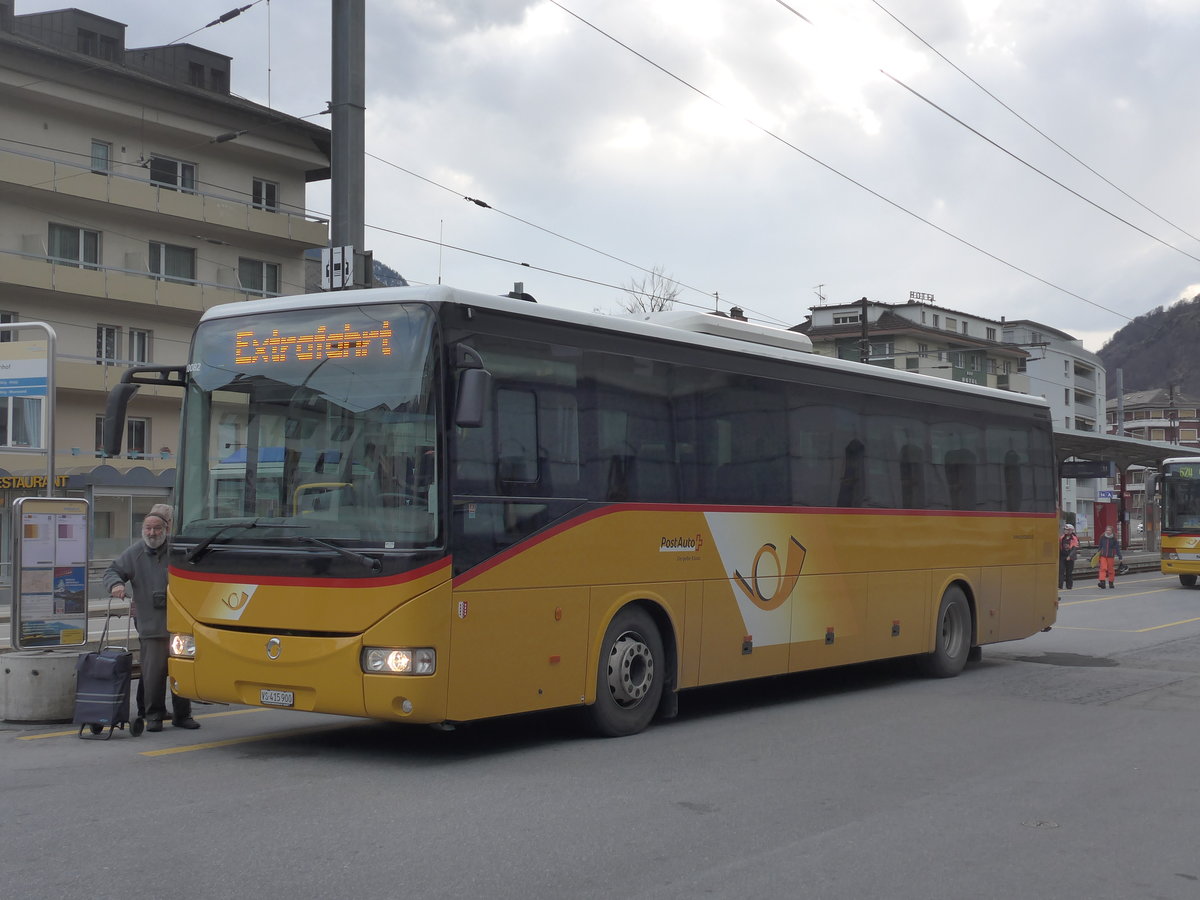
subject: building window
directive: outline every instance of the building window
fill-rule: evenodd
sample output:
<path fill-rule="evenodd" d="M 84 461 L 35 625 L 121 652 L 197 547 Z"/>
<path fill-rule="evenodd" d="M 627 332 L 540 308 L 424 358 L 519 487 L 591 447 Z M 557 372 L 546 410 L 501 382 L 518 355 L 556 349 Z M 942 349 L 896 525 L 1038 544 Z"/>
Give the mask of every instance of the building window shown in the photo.
<path fill-rule="evenodd" d="M 151 361 L 150 350 L 151 332 L 147 330 L 129 328 L 129 360 L 135 364 L 146 364 Z"/>
<path fill-rule="evenodd" d="M 929 356 L 928 345 L 923 343 L 918 345 L 918 356 L 922 358 L 926 358 Z"/>
<path fill-rule="evenodd" d="M 228 79 L 227 72 L 221 69 L 210 69 L 210 75 L 211 81 L 210 86 L 211 90 L 221 93 L 228 93 Z"/>
<path fill-rule="evenodd" d="M 239 258 L 238 276 L 241 288 L 248 292 L 263 294 L 278 294 L 280 268 L 278 264 L 247 258 Z"/>
<path fill-rule="evenodd" d="M 950 317 L 946 317 L 945 323 L 946 325 L 946 329 L 950 331 L 957 331 L 957 319 Z"/>
<path fill-rule="evenodd" d="M 111 171 L 111 163 L 112 147 L 111 143 L 93 139 L 91 143 L 91 172 L 108 175 Z"/>
<path fill-rule="evenodd" d="M 1167 440 L 1166 434 L 1166 430 L 1162 428 L 1150 428 L 1150 440 L 1155 441 L 1159 441 L 1161 442 Z"/>
<path fill-rule="evenodd" d="M 1023 358 L 1018 360 L 1017 369 L 1018 373 L 1025 373 L 1027 370 L 1027 359 Z"/>
<path fill-rule="evenodd" d="M 149 419 L 132 418 L 127 421 L 127 431 L 126 454 L 128 458 L 137 459 L 146 458 L 149 430 Z"/>
<path fill-rule="evenodd" d="M 50 223 L 48 237 L 49 262 L 60 264 L 70 264 L 87 268 L 97 268 L 99 263 L 99 255 L 100 233 L 74 226 Z"/>
<path fill-rule="evenodd" d="M 1030 342 L 1035 345 L 1042 344 L 1043 342 L 1041 333 L 1035 331 L 1030 333 Z"/>
<path fill-rule="evenodd" d="M 104 416 L 97 416 L 95 419 L 95 443 L 96 457 L 103 457 L 103 436 Z"/>
<path fill-rule="evenodd" d="M 1064 403 L 1070 406 L 1071 402 L 1071 392 L 1069 388 L 1064 388 Z"/>
<path fill-rule="evenodd" d="M 940 327 L 939 322 L 940 317 L 939 314 L 933 314 L 932 319 L 932 325 L 935 329 Z"/>
<path fill-rule="evenodd" d="M 151 183 L 164 188 L 189 192 L 194 192 L 196 188 L 196 165 L 160 156 L 152 156 L 150 160 L 150 177 Z"/>
<path fill-rule="evenodd" d="M 8 325 L 18 322 L 18 315 L 13 312 L 0 312 L 0 325 Z M 17 332 L 12 330 L 4 330 L 0 332 L 0 342 L 11 342 L 17 340 Z"/>
<path fill-rule="evenodd" d="M 149 242 L 149 268 L 150 272 L 166 280 L 184 282 L 195 281 L 195 249 L 156 242 Z"/>
<path fill-rule="evenodd" d="M 968 334 L 968 322 L 964 320 L 961 324 L 961 334 Z"/>
<path fill-rule="evenodd" d="M 997 338 L 997 330 L 992 327 L 986 327 L 986 338 L 987 340 L 995 342 Z"/>
<path fill-rule="evenodd" d="M 1011 374 L 1012 370 L 1012 364 L 1010 360 L 1005 360 L 1002 366 L 1002 370 L 1003 374 L 1007 375 Z"/>
<path fill-rule="evenodd" d="M 1067 430 L 1071 429 L 1071 417 L 1067 416 L 1064 420 L 1064 426 Z"/>
<path fill-rule="evenodd" d="M 1196 442 L 1200 437 L 1196 428 L 1179 428 L 1180 435 L 1179 442 Z"/>
<path fill-rule="evenodd" d="M 17 447 L 42 447 L 42 415 L 43 397 L 17 397 L 0 397 L 0 446 Z"/>
<path fill-rule="evenodd" d="M 202 63 L 190 62 L 188 65 L 188 76 L 189 84 L 194 87 L 203 88 L 205 83 L 205 68 Z"/>
<path fill-rule="evenodd" d="M 120 337 L 121 331 L 119 327 L 100 324 L 96 329 L 96 363 L 100 365 L 114 364 L 120 360 Z"/>
<path fill-rule="evenodd" d="M 255 208 L 273 212 L 278 211 L 278 195 L 279 187 L 277 183 L 272 182 L 261 179 L 254 178 L 252 184 L 252 203 Z M 835 315 L 835 325 L 838 319 Z M 856 316 L 854 321 L 858 321 Z"/>
<path fill-rule="evenodd" d="M 889 341 L 883 342 L 875 342 L 870 344 L 870 355 L 872 360 L 889 359 L 894 357 L 894 342 Z"/>

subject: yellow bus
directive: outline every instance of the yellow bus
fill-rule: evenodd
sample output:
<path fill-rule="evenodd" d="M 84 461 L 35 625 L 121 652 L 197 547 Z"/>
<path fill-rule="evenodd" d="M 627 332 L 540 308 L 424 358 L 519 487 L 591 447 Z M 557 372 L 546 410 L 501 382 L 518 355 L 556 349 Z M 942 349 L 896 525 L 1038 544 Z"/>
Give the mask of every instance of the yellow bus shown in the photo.
<path fill-rule="evenodd" d="M 704 313 L 666 313 L 643 319 L 601 316 L 438 286 L 286 297 L 215 307 L 201 317 L 187 366 L 132 368 L 110 399 L 106 443 L 116 453 L 127 401 L 141 383 L 185 389 L 168 606 L 173 688 L 189 698 L 440 725 L 576 705 L 601 735 L 631 734 L 676 711 L 678 693 L 687 688 L 895 657 L 915 656 L 933 676 L 955 676 L 983 644 L 1029 637 L 1056 621 L 1056 478 L 1049 407 L 1038 398 L 815 355 L 806 336 Z"/>
<path fill-rule="evenodd" d="M 1195 586 L 1200 572 L 1200 457 L 1192 458 L 1179 457 L 1164 460 L 1155 484 L 1161 511 L 1159 519 L 1161 526 L 1161 571 L 1165 574 L 1177 574 L 1182 585 L 1188 587 Z"/>

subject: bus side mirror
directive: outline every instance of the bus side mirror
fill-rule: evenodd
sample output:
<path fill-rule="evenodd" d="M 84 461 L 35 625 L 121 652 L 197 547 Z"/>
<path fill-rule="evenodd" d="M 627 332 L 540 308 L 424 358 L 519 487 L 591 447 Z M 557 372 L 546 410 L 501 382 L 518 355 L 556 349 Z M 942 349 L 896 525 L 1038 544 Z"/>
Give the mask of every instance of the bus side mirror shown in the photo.
<path fill-rule="evenodd" d="M 486 369 L 478 368 L 462 370 L 459 380 L 455 414 L 455 424 L 460 427 L 474 428 L 482 426 L 487 399 L 490 393 L 491 375 Z"/>
<path fill-rule="evenodd" d="M 106 457 L 118 457 L 121 452 L 128 403 L 139 388 L 138 384 L 121 382 L 114 386 L 108 396 L 102 431 L 102 451 Z"/>

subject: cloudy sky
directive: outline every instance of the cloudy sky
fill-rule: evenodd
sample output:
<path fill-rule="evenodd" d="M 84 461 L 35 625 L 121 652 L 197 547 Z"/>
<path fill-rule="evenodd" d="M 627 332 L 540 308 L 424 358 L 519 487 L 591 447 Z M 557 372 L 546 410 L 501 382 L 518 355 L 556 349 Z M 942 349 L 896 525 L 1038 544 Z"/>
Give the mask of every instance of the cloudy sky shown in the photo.
<path fill-rule="evenodd" d="M 1191 0 L 410 0 L 367 0 L 367 245 L 414 284 L 438 282 L 500 294 L 519 281 L 542 303 L 614 312 L 625 287 L 658 268 L 683 285 L 679 300 L 706 309 L 740 305 L 758 322 L 793 325 L 821 302 L 906 301 L 911 291 L 934 295 L 937 305 L 994 318 L 1032 318 L 1076 335 L 1093 351 L 1132 317 L 1200 292 L 1200 107 L 1194 57 L 1200 38 L 1200 3 Z M 232 0 L 192 0 L 187 5 L 137 0 L 80 0 L 74 5 L 128 24 L 127 47 L 187 41 L 233 57 L 233 92 L 300 117 L 321 111 L 329 98 L 329 0 L 260 0 L 227 24 L 202 28 L 231 8 Z M 64 0 L 16 0 L 17 14 L 64 7 Z M 328 185 L 310 192 L 309 208 L 329 212 Z"/>

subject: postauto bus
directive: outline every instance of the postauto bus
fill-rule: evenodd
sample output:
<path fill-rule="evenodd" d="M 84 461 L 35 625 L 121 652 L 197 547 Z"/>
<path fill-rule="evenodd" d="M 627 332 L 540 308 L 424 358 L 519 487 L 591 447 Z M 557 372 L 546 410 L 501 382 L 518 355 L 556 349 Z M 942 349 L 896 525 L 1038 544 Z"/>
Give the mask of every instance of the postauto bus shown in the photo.
<path fill-rule="evenodd" d="M 558 707 L 578 707 L 599 734 L 629 734 L 676 710 L 679 691 L 699 686 L 894 657 L 916 656 L 932 676 L 955 676 L 983 644 L 1023 638 L 1050 627 L 1056 616 L 1056 489 L 1050 413 L 1042 399 L 814 355 L 805 336 L 703 313 L 668 313 L 641 319 L 602 316 L 437 286 L 268 299 L 209 309 L 196 328 L 188 365 L 132 368 L 109 399 L 107 449 L 118 452 L 126 404 L 140 384 L 178 385 L 184 393 L 168 609 L 171 678 L 178 693 L 198 699 L 441 725 Z"/>

